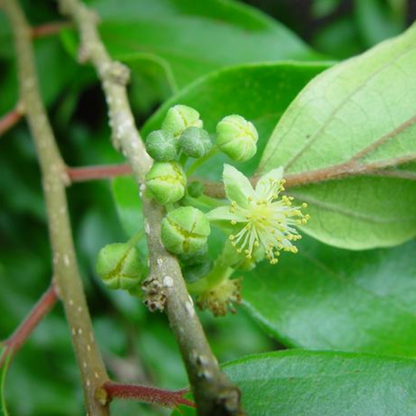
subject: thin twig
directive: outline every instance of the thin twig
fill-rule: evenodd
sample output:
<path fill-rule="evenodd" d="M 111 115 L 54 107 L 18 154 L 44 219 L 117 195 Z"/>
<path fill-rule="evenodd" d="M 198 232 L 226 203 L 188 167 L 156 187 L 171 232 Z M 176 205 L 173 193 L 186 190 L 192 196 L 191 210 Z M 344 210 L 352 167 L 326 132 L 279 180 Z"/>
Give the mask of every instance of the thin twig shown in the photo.
<path fill-rule="evenodd" d="M 130 165 L 126 164 L 121 164 L 119 165 L 101 165 L 97 166 L 75 167 L 67 167 L 67 173 L 69 178 L 71 182 L 81 182 L 113 178 L 113 177 L 131 175 L 132 171 Z"/>
<path fill-rule="evenodd" d="M 13 354 L 13 356 L 27 339 L 35 328 L 49 311 L 50 311 L 58 299 L 54 286 L 51 284 L 47 291 L 43 295 L 23 321 L 10 337 L 6 340 L 1 342 L 0 345 L 6 346 L 6 353 L 0 359 L 0 369 L 7 355 Z"/>
<path fill-rule="evenodd" d="M 400 175 L 399 170 L 395 173 L 385 169 L 402 165 L 416 160 L 416 155 L 410 155 L 387 160 L 363 164 L 358 163 L 354 161 L 349 161 L 338 165 L 334 165 L 327 168 L 318 169 L 294 174 L 285 175 L 285 188 L 295 187 L 351 177 L 368 176 L 372 175 L 379 176 L 399 177 L 405 179 L 413 180 L 416 178 L 412 175 Z M 206 180 L 202 178 L 196 178 L 204 184 L 205 194 L 214 198 L 222 199 L 226 197 L 223 183 Z M 260 176 L 255 176 L 250 178 L 250 182 L 255 186 Z"/>
<path fill-rule="evenodd" d="M 71 232 L 65 188 L 68 179 L 65 165 L 57 148 L 56 141 L 40 96 L 31 41 L 31 35 L 32 31 L 19 5 L 16 0 L 1 0 L 10 21 L 14 36 L 19 77 L 20 99 L 24 106 L 26 115 L 37 151 L 42 173 L 42 179 L 47 211 L 49 232 L 52 246 L 53 259 L 54 281 L 56 290 L 63 303 L 71 332 L 77 360 L 82 378 L 87 413 L 95 416 L 108 415 L 108 406 L 103 397 L 97 398 L 97 393 L 102 393 L 100 389 L 109 380 L 99 351 L 94 338 L 92 325 L 78 268 Z"/>
<path fill-rule="evenodd" d="M 57 34 L 63 29 L 72 27 L 72 23 L 70 22 L 62 21 L 64 22 L 52 22 L 37 26 L 33 26 L 31 34 L 33 39 L 41 38 L 54 35 Z"/>
<path fill-rule="evenodd" d="M 6 114 L 0 118 L 0 137 L 17 124 L 22 118 L 24 114 L 23 115 L 23 110 L 22 106 L 19 102 L 12 111 L 10 111 Z"/>
<path fill-rule="evenodd" d="M 239 390 L 232 384 L 220 370 L 217 362 L 210 349 L 189 295 L 177 260 L 166 251 L 160 240 L 160 227 L 164 214 L 164 208 L 142 195 L 143 209 L 146 220 L 145 228 L 148 240 L 150 267 L 150 275 L 146 286 L 148 303 L 153 309 L 165 307 L 173 331 L 177 339 L 185 362 L 197 405 L 199 415 L 241 415 Z M 127 94 L 126 85 L 129 79 L 129 71 L 127 67 L 111 59 L 100 38 L 96 26 L 97 16 L 78 0 L 59 0 L 62 12 L 74 20 L 80 33 L 82 54 L 91 61 L 101 79 L 108 106 L 114 146 L 126 156 L 138 183 L 142 183 L 145 175 L 151 166 L 153 160 L 147 155 L 139 133 L 135 125 Z"/>
<path fill-rule="evenodd" d="M 191 407 L 195 407 L 195 404 L 191 401 L 183 397 L 188 391 L 187 389 L 178 391 L 173 391 L 147 386 L 109 382 L 104 385 L 104 387 L 110 400 L 116 398 L 120 399 L 133 400 L 154 404 L 162 405 L 168 407 L 176 407 L 182 404 Z"/>

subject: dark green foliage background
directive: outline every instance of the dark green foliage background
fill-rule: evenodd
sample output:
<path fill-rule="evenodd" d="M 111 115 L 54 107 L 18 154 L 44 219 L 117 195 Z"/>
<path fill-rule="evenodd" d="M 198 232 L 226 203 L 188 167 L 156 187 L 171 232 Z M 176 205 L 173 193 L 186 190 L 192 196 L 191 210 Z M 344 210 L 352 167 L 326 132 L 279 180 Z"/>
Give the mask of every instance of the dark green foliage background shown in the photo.
<path fill-rule="evenodd" d="M 241 102 L 238 94 L 222 109 L 209 102 L 210 92 L 227 95 L 222 86 L 241 83 L 238 76 L 256 81 L 251 98 L 256 105 L 246 106 L 247 117 L 255 119 L 265 141 L 289 103 L 306 83 L 332 61 L 355 55 L 386 38 L 402 32 L 412 19 L 412 1 L 406 13 L 400 8 L 401 1 L 349 1 L 333 0 L 293 1 L 249 0 L 252 5 L 265 11 L 248 8 L 238 2 L 179 0 L 142 1 L 124 0 L 122 6 L 111 0 L 89 2 L 98 9 L 103 19 L 102 36 L 114 56 L 124 60 L 132 69 L 131 97 L 137 122 L 140 128 L 163 102 L 179 91 L 183 103 L 199 101 L 197 109 L 214 117 L 213 107 L 221 114 Z M 413 242 L 396 249 L 403 258 L 374 251 L 367 254 L 355 254 L 308 241 L 304 256 L 283 262 L 277 280 L 261 282 L 262 267 L 251 280 L 246 278 L 246 303 L 235 316 L 217 319 L 204 312 L 201 316 L 214 351 L 221 362 L 238 359 L 246 355 L 296 347 L 345 350 L 408 356 L 415 356 L 414 299 L 404 292 L 414 290 L 415 266 L 410 260 Z M 110 182 L 75 184 L 68 191 L 74 238 L 99 345 L 112 375 L 119 380 L 140 382 L 175 389 L 184 387 L 187 382 L 179 353 L 164 316 L 147 312 L 143 305 L 125 294 L 106 291 L 93 272 L 97 252 L 106 243 L 126 240 L 135 222 L 135 200 L 120 202 L 127 192 L 119 189 L 130 185 L 121 180 L 112 187 Z M 0 339 L 7 338 L 48 285 L 51 277 L 50 253 L 38 166 L 31 139 L 24 122 L 0 139 Z M 78 166 L 121 162 L 122 158 L 112 149 L 104 99 L 91 67 L 77 65 L 73 58 L 76 42 L 73 31 L 67 30 L 59 36 L 36 40 L 36 57 L 42 92 L 65 160 L 69 166 Z M 61 307 L 57 305 L 18 354 L 7 377 L 5 397 L 12 415 L 68 416 L 82 414 L 82 395 L 68 330 Z M 17 87 L 12 44 L 6 19 L 0 9 L 0 114 L 7 112 L 16 103 Z M 305 394 L 315 387 L 314 383 L 301 383 L 296 379 L 321 370 L 319 355 L 300 353 L 293 383 L 285 382 L 281 395 Z M 400 384 L 411 369 L 410 360 L 391 359 L 384 368 L 380 359 L 359 356 L 366 371 L 379 370 L 388 374 Z M 54 1 L 34 2 L 27 1 L 24 8 L 33 25 L 60 19 Z M 233 69 L 188 88 L 188 84 L 213 71 L 235 64 L 251 64 L 258 61 L 270 63 L 267 72 L 248 67 L 249 72 L 234 76 Z M 114 415 L 163 415 L 170 411 L 134 403 L 116 403 Z M 334 413 L 331 402 L 320 410 L 305 401 L 304 408 L 278 409 L 281 415 L 335 415 L 356 413 Z M 380 340 L 377 332 L 371 340 L 359 335 L 363 323 L 370 328 L 380 325 L 380 332 L 394 322 L 402 322 L 402 326 L 387 334 L 380 348 L 373 348 Z M 401 272 L 401 294 L 393 290 L 386 273 L 376 282 L 365 278 L 378 267 Z M 247 372 L 227 364 L 226 369 L 250 393 L 249 375 L 258 376 L 250 365 L 250 359 L 242 359 Z M 361 302 L 361 313 L 347 315 L 349 332 L 335 333 L 347 303 Z M 336 267 L 334 258 L 350 265 L 335 285 L 329 269 Z M 359 415 L 416 414 L 414 407 L 407 405 L 399 413 L 369 410 Z M 270 305 L 261 302 L 258 291 L 270 292 L 272 288 L 276 298 Z M 277 76 L 281 76 L 283 89 L 277 85 L 260 95 L 261 88 Z M 286 352 L 276 365 L 276 372 L 283 372 L 293 352 Z M 341 368 L 343 356 L 334 354 L 329 367 L 336 373 Z M 388 305 L 381 304 L 376 295 L 387 287 L 391 288 Z M 115 194 L 119 203 L 118 209 L 133 207 L 132 219 L 124 212 L 121 222 L 114 201 Z M 321 295 L 327 299 L 327 309 L 314 309 L 312 303 Z M 301 60 L 302 66 L 291 64 L 276 68 L 276 60 Z M 252 394 L 253 414 L 262 409 L 257 392 Z M 376 371 L 358 384 L 370 385 L 379 377 Z M 156 127 L 165 107 L 144 128 Z M 273 104 L 274 88 L 282 94 L 278 107 Z M 283 325 L 268 318 L 272 312 L 287 324 Z M 402 389 L 414 390 L 414 375 Z M 311 271 L 287 277 L 294 268 Z M 272 381 L 264 389 L 282 388 L 280 383 Z M 390 389 L 379 381 L 377 388 L 386 393 Z M 322 388 L 330 391 L 331 383 L 324 379 Z M 207 124 L 211 130 L 216 123 L 213 118 Z M 221 37 L 220 44 L 212 43 L 216 36 Z M 246 166 L 249 173 L 255 168 L 255 164 Z M 289 324 L 298 312 L 296 325 Z M 221 160 L 212 169 L 218 172 Z M 329 340 L 326 331 L 336 335 Z M 310 312 L 308 319 L 300 315 Z M 309 302 L 310 309 L 302 307 Z"/>

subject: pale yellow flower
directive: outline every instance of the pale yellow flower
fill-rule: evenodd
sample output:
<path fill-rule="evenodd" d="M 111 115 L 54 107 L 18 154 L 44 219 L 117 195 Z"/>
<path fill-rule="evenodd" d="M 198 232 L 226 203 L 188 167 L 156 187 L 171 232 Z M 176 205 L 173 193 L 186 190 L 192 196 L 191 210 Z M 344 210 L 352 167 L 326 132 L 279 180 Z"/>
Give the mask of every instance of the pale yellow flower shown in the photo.
<path fill-rule="evenodd" d="M 254 250 L 263 250 L 272 265 L 277 263 L 280 250 L 289 251 L 295 253 L 299 250 L 292 243 L 301 238 L 295 227 L 306 223 L 310 216 L 302 214 L 300 207 L 292 205 L 293 198 L 285 195 L 279 197 L 280 192 L 284 190 L 283 168 L 274 169 L 260 178 L 254 190 L 248 179 L 235 168 L 229 165 L 225 165 L 223 175 L 226 194 L 232 205 L 217 208 L 207 214 L 210 221 L 222 225 L 226 225 L 231 232 L 229 238 L 239 253 L 243 253 L 248 258 L 252 258 Z M 302 204 L 302 208 L 306 208 L 306 204 Z"/>

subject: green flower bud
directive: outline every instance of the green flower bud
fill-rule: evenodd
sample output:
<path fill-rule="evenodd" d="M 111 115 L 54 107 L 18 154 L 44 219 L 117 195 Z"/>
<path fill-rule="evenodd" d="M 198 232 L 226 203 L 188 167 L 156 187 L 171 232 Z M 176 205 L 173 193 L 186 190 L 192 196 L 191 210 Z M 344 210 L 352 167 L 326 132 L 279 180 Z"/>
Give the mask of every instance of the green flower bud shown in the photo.
<path fill-rule="evenodd" d="M 189 127 L 194 126 L 199 128 L 203 128 L 203 124 L 199 117 L 200 117 L 199 113 L 194 109 L 190 107 L 183 105 L 177 105 L 171 108 L 170 108 L 162 124 L 162 129 L 168 131 L 173 134 L 174 137 L 177 138 Z"/>
<path fill-rule="evenodd" d="M 258 134 L 256 129 L 253 124 L 242 117 L 238 115 L 231 115 L 223 118 L 217 125 L 217 144 L 220 150 L 227 155 L 234 161 L 243 162 L 248 160 L 255 155 L 257 148 L 256 143 L 258 139 Z"/>
<path fill-rule="evenodd" d="M 213 266 L 213 262 L 209 260 L 203 263 L 196 264 L 183 267 L 182 271 L 183 273 L 184 278 L 187 283 L 194 283 L 205 276 L 211 271 Z"/>
<path fill-rule="evenodd" d="M 184 131 L 180 137 L 179 142 L 179 148 L 188 156 L 195 158 L 200 158 L 202 157 L 211 150 L 212 146 L 211 140 L 207 131 L 196 127 L 189 127 Z"/>
<path fill-rule="evenodd" d="M 165 130 L 157 130 L 159 131 L 154 131 L 147 136 L 146 141 L 146 150 L 151 157 L 155 160 L 165 162 L 170 161 L 175 159 L 177 155 L 177 143 L 172 134 Z"/>
<path fill-rule="evenodd" d="M 144 276 L 144 267 L 141 261 L 139 253 L 136 247 L 128 245 L 127 243 L 117 243 L 107 245 L 101 249 L 98 255 L 96 266 L 96 271 L 103 281 L 105 285 L 111 289 L 119 289 L 130 290 L 139 285 Z"/>
<path fill-rule="evenodd" d="M 187 190 L 189 195 L 190 196 L 194 198 L 198 198 L 203 195 L 205 190 L 204 186 L 201 182 L 195 181 L 196 182 L 191 182 L 188 186 Z"/>
<path fill-rule="evenodd" d="M 206 245 L 208 237 L 210 233 L 210 225 L 208 220 L 204 214 L 199 210 L 189 206 L 181 207 L 170 212 L 167 215 L 163 220 L 161 233 L 162 241 L 167 250 L 175 254 L 189 254 L 196 253 Z"/>
<path fill-rule="evenodd" d="M 181 254 L 178 256 L 181 263 L 182 265 L 189 266 L 210 262 L 210 258 L 208 252 L 208 246 L 206 243 L 201 249 L 196 252 L 190 253 L 192 254 L 186 253 Z"/>
<path fill-rule="evenodd" d="M 175 162 L 156 162 L 149 171 L 146 176 L 146 188 L 149 190 L 156 201 L 163 205 L 176 202 L 184 196 L 186 183 L 186 176 L 181 166 Z"/>

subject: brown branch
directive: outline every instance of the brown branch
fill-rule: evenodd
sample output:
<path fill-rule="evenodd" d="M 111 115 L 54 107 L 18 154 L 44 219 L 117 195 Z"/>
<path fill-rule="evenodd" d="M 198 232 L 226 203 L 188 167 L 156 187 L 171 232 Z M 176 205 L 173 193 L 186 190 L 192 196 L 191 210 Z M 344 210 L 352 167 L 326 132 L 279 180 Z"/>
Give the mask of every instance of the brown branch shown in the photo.
<path fill-rule="evenodd" d="M 11 336 L 0 344 L 1 345 L 6 347 L 6 353 L 0 359 L 0 369 L 7 355 L 15 354 L 17 351 L 27 339 L 35 328 L 49 311 L 50 311 L 58 299 L 53 283 L 48 289 L 43 295 L 23 321 Z"/>
<path fill-rule="evenodd" d="M 20 98 L 25 109 L 25 113 L 36 148 L 42 173 L 42 179 L 47 211 L 49 233 L 52 247 L 53 260 L 54 282 L 57 293 L 63 303 L 66 315 L 71 331 L 72 339 L 82 379 L 87 413 L 95 416 L 108 415 L 108 407 L 106 401 L 100 401 L 97 397 L 101 387 L 108 381 L 108 376 L 94 338 L 92 325 L 77 264 L 70 224 L 65 188 L 68 181 L 65 165 L 58 150 L 53 132 L 44 106 L 40 96 L 31 40 L 32 31 L 19 5 L 16 0 L 2 0 L 3 6 L 10 20 L 15 42 L 19 80 Z"/>
<path fill-rule="evenodd" d="M 153 309 L 165 307 L 173 331 L 179 344 L 186 366 L 198 408 L 198 414 L 206 416 L 216 415 L 220 416 L 241 414 L 239 391 L 220 370 L 218 364 L 208 344 L 189 295 L 177 260 L 166 251 L 160 240 L 160 225 L 164 216 L 164 208 L 142 195 L 143 207 L 149 250 L 150 274 L 146 287 L 148 305 Z M 110 125 L 112 129 L 114 146 L 126 156 L 138 183 L 142 183 L 145 175 L 152 165 L 152 161 L 146 152 L 139 133 L 135 125 L 127 94 L 126 85 L 129 79 L 129 69 L 122 64 L 111 59 L 100 38 L 96 27 L 97 16 L 78 0 L 59 0 L 62 12 L 74 20 L 79 30 L 83 55 L 89 59 L 95 68 L 101 80 L 109 109 Z"/>
<path fill-rule="evenodd" d="M 24 114 L 23 111 L 22 104 L 18 103 L 13 110 L 10 111 L 6 114 L 0 118 L 0 137 L 17 124 L 22 118 Z"/>
<path fill-rule="evenodd" d="M 63 21 L 61 22 L 52 22 L 37 26 L 33 27 L 31 33 L 32 39 L 36 39 L 38 38 L 45 37 L 57 34 L 61 31 L 61 29 L 69 28 L 73 27 L 72 23 Z"/>
<path fill-rule="evenodd" d="M 195 404 L 191 401 L 183 397 L 188 391 L 187 389 L 177 391 L 173 391 L 147 386 L 109 382 L 104 385 L 104 388 L 107 393 L 109 400 L 117 398 L 118 399 L 135 400 L 152 404 L 156 404 L 168 407 L 176 407 L 182 404 L 191 407 L 195 407 Z"/>
<path fill-rule="evenodd" d="M 126 164 L 121 164 L 119 165 L 101 165 L 97 166 L 77 167 L 67 167 L 66 171 L 69 178 L 71 182 L 82 182 L 94 180 L 109 179 L 118 176 L 122 176 L 131 175 L 132 171 L 130 165 Z"/>
<path fill-rule="evenodd" d="M 327 168 L 319 169 L 293 174 L 289 174 L 285 176 L 285 188 L 295 187 L 318 183 L 338 179 L 352 177 L 373 175 L 380 176 L 394 176 L 406 179 L 414 179 L 414 177 L 407 175 L 392 174 L 391 171 L 384 170 L 387 168 L 401 165 L 416 160 L 416 155 L 410 155 L 369 163 L 365 165 L 357 163 L 355 159 L 338 165 L 331 166 Z M 223 199 L 226 197 L 223 184 L 219 182 L 209 181 L 202 178 L 196 178 L 204 184 L 205 194 L 214 198 Z M 255 176 L 249 179 L 254 187 L 260 176 Z"/>

